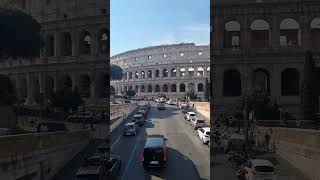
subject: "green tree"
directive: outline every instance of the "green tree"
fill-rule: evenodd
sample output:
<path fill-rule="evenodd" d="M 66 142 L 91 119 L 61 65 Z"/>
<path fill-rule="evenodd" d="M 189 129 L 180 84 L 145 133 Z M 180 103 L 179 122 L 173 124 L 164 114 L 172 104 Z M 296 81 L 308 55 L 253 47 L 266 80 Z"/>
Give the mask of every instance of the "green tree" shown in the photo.
<path fill-rule="evenodd" d="M 83 101 L 77 87 L 73 92 L 70 88 L 65 88 L 67 89 L 60 90 L 53 94 L 53 96 L 51 100 L 53 106 L 56 107 L 62 108 L 63 110 L 67 112 L 68 111 L 72 108 L 73 109 L 77 109 L 83 102 Z"/>
<path fill-rule="evenodd" d="M 0 106 L 14 105 L 13 104 L 18 101 L 17 100 L 15 90 L 13 85 L 11 81 L 8 77 L 4 75 L 0 75 Z"/>
<path fill-rule="evenodd" d="M 191 99 L 197 99 L 197 93 L 196 95 L 194 91 L 187 91 L 184 95 L 184 97 L 187 97 L 185 98 L 189 97 Z"/>
<path fill-rule="evenodd" d="M 316 93 L 315 84 L 316 80 L 315 73 L 314 60 L 310 51 L 307 51 L 306 54 L 304 65 L 304 72 L 302 89 L 301 98 L 301 105 L 303 118 L 307 120 L 316 120 L 316 114 L 318 111 L 318 98 Z"/>
<path fill-rule="evenodd" d="M 167 98 L 167 97 L 165 93 L 159 93 L 158 95 L 158 99 L 159 98 L 163 97 L 161 98 Z"/>
<path fill-rule="evenodd" d="M 128 92 L 127 90 L 125 94 L 130 97 L 134 97 L 136 94 L 136 92 L 132 90 L 128 90 Z"/>
<path fill-rule="evenodd" d="M 205 81 L 205 87 L 204 91 L 205 89 L 204 94 L 204 98 L 205 100 L 209 100 L 209 96 L 210 88 L 208 80 L 208 78 L 206 78 Z"/>
<path fill-rule="evenodd" d="M 16 58 L 20 57 L 27 58 L 33 57 L 39 55 L 40 49 L 43 44 L 40 32 L 41 26 L 33 17 L 19 10 L 6 9 L 0 8 L 0 40 L 1 38 L 0 45 L 0 59 L 5 59 L 9 57 Z"/>
<path fill-rule="evenodd" d="M 111 64 L 110 67 L 110 73 L 111 71 L 110 76 L 111 80 L 121 80 L 123 76 L 123 70 L 120 66 L 113 64 Z"/>

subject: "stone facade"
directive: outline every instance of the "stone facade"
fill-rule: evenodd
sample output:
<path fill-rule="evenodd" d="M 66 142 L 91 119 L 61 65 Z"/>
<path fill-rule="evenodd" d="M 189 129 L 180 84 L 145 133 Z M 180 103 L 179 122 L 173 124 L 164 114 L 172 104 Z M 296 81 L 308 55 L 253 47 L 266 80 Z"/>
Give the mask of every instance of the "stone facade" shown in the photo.
<path fill-rule="evenodd" d="M 87 102 L 93 103 L 100 99 L 105 99 L 106 95 L 107 69 L 107 61 L 109 58 L 109 18 L 109 2 L 101 0 L 72 0 L 68 1 L 60 0 L 0 0 L 0 7 L 7 8 L 17 8 L 29 14 L 39 21 L 42 27 L 42 33 L 45 44 L 45 47 L 39 53 L 38 57 L 27 59 L 4 59 L 0 61 L 0 73 L 8 75 L 15 86 L 19 98 L 26 99 L 26 104 L 35 104 L 35 99 L 47 89 L 47 94 L 51 94 L 56 91 L 63 88 L 78 88 L 80 92 Z"/>
<path fill-rule="evenodd" d="M 128 90 L 135 90 L 138 96 L 156 97 L 160 93 L 164 93 L 169 97 L 179 97 L 189 90 L 194 90 L 198 97 L 204 98 L 205 82 L 207 77 L 209 82 L 210 69 L 209 46 L 197 46 L 191 42 L 187 44 L 178 44 L 157 46 L 134 50 L 122 53 L 111 57 L 111 63 L 118 65 L 123 68 L 124 72 L 123 80 L 117 81 L 112 81 L 110 85 L 114 86 L 117 93 L 122 93 Z"/>
<path fill-rule="evenodd" d="M 258 89 L 265 90 L 270 93 L 271 98 L 276 100 L 285 110 L 298 116 L 300 113 L 300 93 L 303 76 L 303 67 L 306 50 L 312 50 L 316 61 L 316 66 L 319 66 L 320 28 L 320 2 L 315 0 L 289 1 L 261 1 L 247 0 L 243 1 L 229 0 L 217 1 L 211 5 L 212 30 L 211 35 L 212 56 L 214 59 L 214 68 L 212 75 L 213 82 L 214 108 L 216 112 L 224 112 L 228 110 L 238 97 L 248 89 Z"/>

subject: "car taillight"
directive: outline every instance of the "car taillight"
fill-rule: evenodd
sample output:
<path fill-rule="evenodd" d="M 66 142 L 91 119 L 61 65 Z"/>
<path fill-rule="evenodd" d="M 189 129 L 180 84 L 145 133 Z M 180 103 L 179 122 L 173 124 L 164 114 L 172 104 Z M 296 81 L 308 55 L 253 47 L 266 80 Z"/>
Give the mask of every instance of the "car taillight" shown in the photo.
<path fill-rule="evenodd" d="M 144 155 L 142 155 L 141 160 L 142 161 L 144 161 Z"/>
<path fill-rule="evenodd" d="M 164 152 L 164 161 L 166 161 L 167 160 L 166 156 L 166 152 Z"/>

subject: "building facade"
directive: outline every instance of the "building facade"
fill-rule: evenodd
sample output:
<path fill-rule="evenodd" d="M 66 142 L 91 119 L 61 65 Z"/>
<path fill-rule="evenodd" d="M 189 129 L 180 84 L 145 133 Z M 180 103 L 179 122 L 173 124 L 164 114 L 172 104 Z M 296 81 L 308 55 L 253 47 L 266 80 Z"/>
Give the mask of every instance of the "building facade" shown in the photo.
<path fill-rule="evenodd" d="M 231 109 L 236 99 L 247 90 L 257 89 L 267 91 L 272 99 L 277 101 L 285 110 L 297 116 L 301 113 L 300 108 L 301 99 L 300 98 L 303 75 L 303 68 L 306 50 L 312 50 L 317 67 L 319 67 L 320 27 L 320 2 L 315 0 L 303 0 L 299 1 L 289 0 L 281 1 L 283 0 L 244 0 L 240 1 L 232 0 L 216 0 L 211 6 L 212 32 L 212 55 L 214 59 L 214 70 L 212 76 L 214 87 L 214 107 L 217 112 L 225 112 Z"/>
<path fill-rule="evenodd" d="M 0 73 L 8 75 L 15 86 L 17 94 L 20 99 L 25 99 L 26 104 L 37 104 L 36 98 L 45 92 L 50 95 L 60 89 L 67 88 L 78 89 L 80 93 L 87 103 L 96 103 L 106 98 L 107 67 L 109 67 L 107 63 L 109 58 L 109 18 L 109 1 L 101 0 L 45 0 L 0 0 L 0 8 L 12 8 L 21 10 L 35 18 L 41 25 L 41 31 L 45 45 L 37 57 L 29 59 L 2 59 L 0 62 Z"/>
<path fill-rule="evenodd" d="M 111 84 L 115 89 L 116 93 L 120 94 L 130 90 L 134 90 L 138 96 L 156 97 L 159 93 L 164 93 L 171 98 L 182 97 L 187 91 L 194 91 L 200 98 L 204 98 L 205 85 L 206 79 L 209 81 L 210 73 L 210 61 L 209 46 L 197 46 L 192 43 L 183 44 L 163 45 L 134 50 L 122 53 L 111 57 L 111 64 L 115 64 L 121 67 L 124 72 L 123 79 L 118 81 L 112 81 Z"/>

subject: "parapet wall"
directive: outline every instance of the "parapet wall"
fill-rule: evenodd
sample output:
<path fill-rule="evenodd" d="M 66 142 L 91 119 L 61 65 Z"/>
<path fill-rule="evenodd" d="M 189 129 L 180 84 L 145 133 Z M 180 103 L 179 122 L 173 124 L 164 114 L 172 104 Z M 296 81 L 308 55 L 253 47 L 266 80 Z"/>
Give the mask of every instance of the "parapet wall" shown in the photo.
<path fill-rule="evenodd" d="M 7 180 L 27 179 L 38 180 L 43 180 L 41 179 L 49 180 L 69 161 L 86 146 L 88 145 L 90 138 L 89 131 L 76 131 L 72 132 L 61 132 L 43 133 L 19 135 L 8 136 L 0 137 L 0 179 Z"/>
<path fill-rule="evenodd" d="M 287 159 L 290 163 L 303 172 L 308 177 L 313 180 L 320 180 L 320 173 L 319 169 L 320 165 L 320 131 L 318 130 L 297 129 L 291 128 L 259 128 L 261 136 L 264 136 L 267 131 L 271 136 L 271 143 L 275 143 L 276 147 L 276 153 L 280 154 L 283 158 Z"/>

